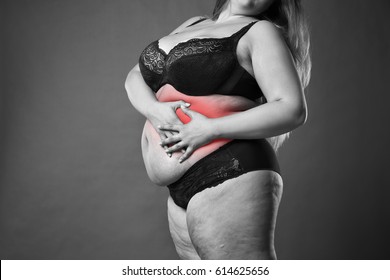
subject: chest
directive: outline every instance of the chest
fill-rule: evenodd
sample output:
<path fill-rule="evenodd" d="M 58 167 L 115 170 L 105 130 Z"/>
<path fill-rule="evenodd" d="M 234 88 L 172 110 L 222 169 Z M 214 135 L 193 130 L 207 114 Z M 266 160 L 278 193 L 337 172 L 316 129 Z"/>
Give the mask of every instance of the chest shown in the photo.
<path fill-rule="evenodd" d="M 225 38 L 198 38 L 192 39 L 175 44 L 169 51 L 165 51 L 160 45 L 161 41 L 157 40 L 151 43 L 142 53 L 140 59 L 142 63 L 151 71 L 161 76 L 160 83 L 179 83 L 190 84 L 202 82 L 204 87 L 209 88 L 205 83 L 215 84 L 212 90 L 225 79 L 233 74 L 238 68 L 242 68 L 242 65 L 250 65 L 250 60 L 243 41 L 238 45 L 230 37 Z"/>
<path fill-rule="evenodd" d="M 220 94 L 237 95 L 237 91 L 246 95 L 253 97 L 258 96 L 261 92 L 253 76 L 249 54 L 246 41 L 241 38 L 254 22 L 252 22 L 230 36 L 217 38 L 202 37 L 198 37 L 186 40 L 183 38 L 189 38 L 180 33 L 181 38 L 174 34 L 164 37 L 149 44 L 142 52 L 139 61 L 141 72 L 147 84 L 156 92 L 165 84 L 169 84 L 179 91 L 191 95 L 203 95 Z"/>

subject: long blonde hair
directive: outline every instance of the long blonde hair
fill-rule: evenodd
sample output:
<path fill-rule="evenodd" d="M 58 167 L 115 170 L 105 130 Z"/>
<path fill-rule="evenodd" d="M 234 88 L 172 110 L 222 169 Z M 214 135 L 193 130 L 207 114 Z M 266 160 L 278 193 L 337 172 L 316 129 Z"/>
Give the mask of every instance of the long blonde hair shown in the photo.
<path fill-rule="evenodd" d="M 293 57 L 295 64 L 301 83 L 303 89 L 305 89 L 309 83 L 310 79 L 311 69 L 310 44 L 310 38 L 308 25 L 303 10 L 301 3 L 301 0 L 274 0 L 273 2 L 267 10 L 256 16 L 259 20 L 264 19 L 271 22 L 281 29 L 283 35 Z M 213 12 L 212 19 L 216 20 L 230 0 L 217 0 Z M 288 138 L 289 133 L 288 133 L 274 137 L 268 139 L 276 150 L 280 147 L 284 140 Z"/>

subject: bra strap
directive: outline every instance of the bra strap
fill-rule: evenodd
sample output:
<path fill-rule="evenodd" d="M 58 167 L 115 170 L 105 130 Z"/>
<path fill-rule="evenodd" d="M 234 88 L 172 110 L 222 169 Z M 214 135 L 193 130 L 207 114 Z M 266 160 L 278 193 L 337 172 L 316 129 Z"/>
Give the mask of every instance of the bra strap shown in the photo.
<path fill-rule="evenodd" d="M 232 35 L 231 34 L 231 38 L 236 42 L 234 43 L 238 43 L 238 42 L 243 35 L 256 23 L 259 21 L 254 21 L 248 24 Z"/>
<path fill-rule="evenodd" d="M 186 28 L 194 25 L 198 23 L 207 19 L 208 18 L 204 17 L 200 19 L 199 19 L 187 26 L 186 27 Z"/>

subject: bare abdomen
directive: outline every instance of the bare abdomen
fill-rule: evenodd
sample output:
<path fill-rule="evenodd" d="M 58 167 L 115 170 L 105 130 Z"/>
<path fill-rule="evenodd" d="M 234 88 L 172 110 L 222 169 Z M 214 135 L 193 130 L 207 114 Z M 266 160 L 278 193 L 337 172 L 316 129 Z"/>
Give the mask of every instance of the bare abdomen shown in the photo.
<path fill-rule="evenodd" d="M 173 153 L 171 159 L 159 144 L 161 140 L 159 135 L 150 122 L 147 119 L 142 135 L 142 152 L 145 165 L 148 175 L 155 184 L 163 186 L 170 184 L 176 181 L 195 163 L 199 160 L 230 141 L 229 139 L 217 139 L 204 146 L 199 148 L 185 161 L 180 164 L 178 160 L 182 154 L 181 152 Z M 252 108 L 260 104 L 240 96 L 211 95 L 205 96 L 191 96 L 183 94 L 179 92 L 169 84 L 166 84 L 155 94 L 160 102 L 169 102 L 182 100 L 191 104 L 190 109 L 198 112 L 210 118 L 216 118 L 232 114 Z M 190 121 L 189 117 L 184 114 L 179 108 L 176 113 L 181 121 L 185 123 Z"/>

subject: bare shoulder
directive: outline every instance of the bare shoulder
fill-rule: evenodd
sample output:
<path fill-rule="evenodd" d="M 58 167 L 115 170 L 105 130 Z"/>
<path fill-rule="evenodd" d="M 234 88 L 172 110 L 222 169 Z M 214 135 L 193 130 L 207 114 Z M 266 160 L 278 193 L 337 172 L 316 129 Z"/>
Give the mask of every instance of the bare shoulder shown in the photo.
<path fill-rule="evenodd" d="M 171 32 L 171 34 L 179 32 L 189 25 L 201 19 L 205 18 L 205 16 L 196 16 L 192 17 L 185 21 L 179 26 L 176 29 Z"/>
<path fill-rule="evenodd" d="M 248 42 L 250 47 L 261 48 L 285 47 L 285 41 L 281 29 L 276 26 L 272 23 L 266 20 L 262 20 L 254 24 L 248 32 Z"/>

